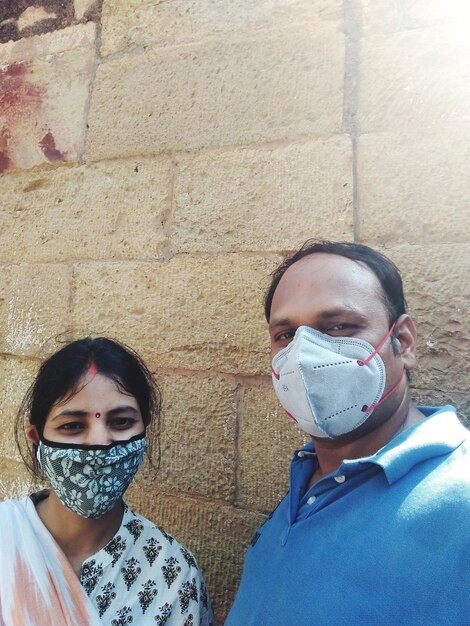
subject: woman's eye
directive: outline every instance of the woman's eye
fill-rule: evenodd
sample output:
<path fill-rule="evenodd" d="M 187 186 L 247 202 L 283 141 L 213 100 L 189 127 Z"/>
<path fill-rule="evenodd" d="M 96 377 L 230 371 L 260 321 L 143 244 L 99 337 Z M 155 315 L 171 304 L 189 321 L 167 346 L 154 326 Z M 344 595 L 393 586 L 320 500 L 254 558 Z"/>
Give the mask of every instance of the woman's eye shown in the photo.
<path fill-rule="evenodd" d="M 59 430 L 72 433 L 78 432 L 82 432 L 84 425 L 80 422 L 68 422 L 70 423 L 65 423 L 60 426 L 59 425 Z"/>
<path fill-rule="evenodd" d="M 115 429 L 122 430 L 124 430 L 130 428 L 136 424 L 136 420 L 133 418 L 121 417 L 123 418 L 113 418 L 110 423 L 110 426 Z"/>

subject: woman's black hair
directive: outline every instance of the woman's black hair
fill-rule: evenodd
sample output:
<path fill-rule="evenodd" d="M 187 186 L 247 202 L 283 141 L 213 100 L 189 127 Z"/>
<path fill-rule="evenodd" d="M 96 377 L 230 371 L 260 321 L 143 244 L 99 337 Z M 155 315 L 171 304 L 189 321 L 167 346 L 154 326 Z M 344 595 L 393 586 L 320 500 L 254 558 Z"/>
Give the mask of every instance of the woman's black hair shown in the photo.
<path fill-rule="evenodd" d="M 41 438 L 46 420 L 53 406 L 58 402 L 67 400 L 80 390 L 80 381 L 91 367 L 96 368 L 96 372 L 113 380 L 121 390 L 136 398 L 146 428 L 153 424 L 152 431 L 158 433 L 161 404 L 161 395 L 153 375 L 136 352 L 123 344 L 105 337 L 87 338 L 74 341 L 66 345 L 43 362 L 34 381 L 25 395 L 17 415 L 15 425 L 15 438 L 21 456 L 27 467 L 36 478 L 42 474 L 36 457 L 37 445 L 26 443 L 24 433 L 27 425 L 34 425 Z M 154 436 L 153 432 L 147 435 L 150 459 Z"/>
<path fill-rule="evenodd" d="M 271 283 L 266 293 L 264 303 L 265 316 L 269 323 L 273 296 L 282 277 L 288 268 L 300 259 L 315 253 L 325 253 L 339 255 L 365 264 L 377 277 L 382 287 L 382 298 L 387 311 L 390 325 L 399 317 L 406 312 L 406 302 L 403 291 L 402 281 L 399 270 L 392 261 L 382 254 L 365 245 L 357 243 L 322 241 L 312 239 L 305 242 L 303 246 L 294 254 L 287 258 L 273 271 Z"/>

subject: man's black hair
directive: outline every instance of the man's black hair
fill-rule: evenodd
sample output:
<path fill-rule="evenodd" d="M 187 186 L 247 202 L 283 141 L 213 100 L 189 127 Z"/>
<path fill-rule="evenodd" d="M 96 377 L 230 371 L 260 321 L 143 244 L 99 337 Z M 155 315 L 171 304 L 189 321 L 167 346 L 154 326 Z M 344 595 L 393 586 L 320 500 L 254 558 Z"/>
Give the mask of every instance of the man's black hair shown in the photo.
<path fill-rule="evenodd" d="M 269 323 L 273 297 L 280 280 L 288 268 L 300 259 L 315 253 L 324 253 L 342 256 L 364 264 L 377 276 L 382 288 L 382 298 L 387 311 L 390 325 L 401 315 L 405 313 L 407 306 L 403 291 L 402 281 L 399 270 L 392 261 L 382 254 L 367 246 L 359 243 L 337 242 L 310 239 L 294 254 L 283 261 L 273 272 L 271 284 L 266 293 L 264 303 L 266 319 Z"/>

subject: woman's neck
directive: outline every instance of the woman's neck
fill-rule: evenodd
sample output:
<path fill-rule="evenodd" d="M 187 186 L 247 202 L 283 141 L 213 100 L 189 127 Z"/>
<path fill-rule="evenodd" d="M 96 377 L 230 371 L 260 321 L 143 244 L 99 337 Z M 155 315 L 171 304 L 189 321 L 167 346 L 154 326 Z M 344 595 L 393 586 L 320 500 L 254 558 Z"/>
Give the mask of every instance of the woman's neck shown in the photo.
<path fill-rule="evenodd" d="M 123 516 L 123 504 L 121 500 L 109 512 L 97 519 L 86 518 L 79 515 L 64 506 L 53 490 L 51 490 L 48 497 L 40 501 L 35 508 L 41 520 L 53 537 L 71 564 L 75 572 L 79 577 L 83 562 L 104 547 L 115 535 L 121 524 Z"/>

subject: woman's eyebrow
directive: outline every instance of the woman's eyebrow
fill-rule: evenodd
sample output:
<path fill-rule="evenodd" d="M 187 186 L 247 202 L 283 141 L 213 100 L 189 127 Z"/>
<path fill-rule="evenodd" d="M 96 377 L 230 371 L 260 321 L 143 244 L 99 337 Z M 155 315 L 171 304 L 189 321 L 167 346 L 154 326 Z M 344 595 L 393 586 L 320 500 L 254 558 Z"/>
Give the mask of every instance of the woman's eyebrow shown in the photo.
<path fill-rule="evenodd" d="M 95 411 L 89 412 L 77 409 L 65 409 L 57 414 L 51 421 L 55 420 L 62 417 L 67 417 L 84 418 L 90 415 L 94 415 Z M 118 415 L 122 413 L 126 413 L 130 412 L 134 414 L 138 414 L 138 410 L 134 407 L 129 405 L 121 405 L 107 412 L 106 415 L 113 416 Z"/>
<path fill-rule="evenodd" d="M 107 412 L 106 414 L 112 416 L 122 413 L 126 413 L 130 412 L 134 414 L 138 414 L 139 412 L 136 408 L 130 405 L 124 405 L 116 407 L 115 408 Z"/>
<path fill-rule="evenodd" d="M 85 411 L 81 410 L 65 409 L 52 418 L 52 422 L 53 421 L 61 417 L 73 417 L 82 418 L 87 416 L 89 414 Z"/>

